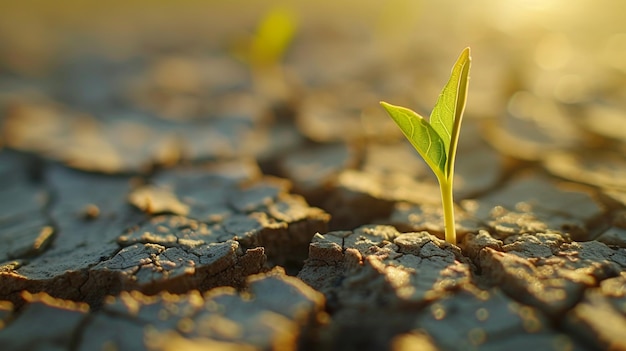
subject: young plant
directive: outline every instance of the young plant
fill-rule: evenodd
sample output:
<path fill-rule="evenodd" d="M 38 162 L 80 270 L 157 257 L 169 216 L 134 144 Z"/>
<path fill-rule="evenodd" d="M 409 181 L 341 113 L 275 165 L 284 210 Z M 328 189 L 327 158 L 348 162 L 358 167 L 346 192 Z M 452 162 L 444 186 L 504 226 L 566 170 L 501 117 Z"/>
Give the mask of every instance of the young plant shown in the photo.
<path fill-rule="evenodd" d="M 259 23 L 255 33 L 251 40 L 249 52 L 249 63 L 257 69 L 260 69 L 272 66 L 278 65 L 283 57 L 285 52 L 291 43 L 296 32 L 297 24 L 295 14 L 289 8 L 281 7 L 274 7 L 268 11 Z"/>
<path fill-rule="evenodd" d="M 452 69 L 450 79 L 441 92 L 430 116 L 430 123 L 421 116 L 410 109 L 381 102 L 381 104 L 400 128 L 406 137 L 430 167 L 436 176 L 440 187 L 444 215 L 445 231 L 445 240 L 456 245 L 456 233 L 454 216 L 453 183 L 455 157 L 463 114 L 466 103 L 469 79 L 469 73 L 471 61 L 469 48 L 465 48 Z"/>
<path fill-rule="evenodd" d="M 288 77 L 283 70 L 282 61 L 297 32 L 298 24 L 296 13 L 288 7 L 276 5 L 272 7 L 261 17 L 253 34 L 243 40 L 235 48 L 234 53 L 248 64 L 255 90 L 262 96 L 272 101 L 283 101 L 290 99 L 291 91 L 288 82 Z"/>

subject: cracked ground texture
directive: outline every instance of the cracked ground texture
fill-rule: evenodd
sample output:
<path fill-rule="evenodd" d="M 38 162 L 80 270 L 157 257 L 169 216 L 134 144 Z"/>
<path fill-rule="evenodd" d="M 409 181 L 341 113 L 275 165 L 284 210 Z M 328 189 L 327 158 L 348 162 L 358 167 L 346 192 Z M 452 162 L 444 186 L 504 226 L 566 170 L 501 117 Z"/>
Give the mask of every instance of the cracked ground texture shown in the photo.
<path fill-rule="evenodd" d="M 466 4 L 391 0 L 382 7 L 364 2 L 285 3 L 234 1 L 84 4 L 62 1 L 54 6 L 39 0 L 0 4 L 0 350 L 515 350 L 626 350 L 626 224 L 625 43 L 620 2 L 541 3 L 480 1 Z M 426 116 L 445 82 L 455 56 L 471 45 L 473 58 L 468 105 L 459 143 L 455 178 L 456 244 L 445 243 L 439 188 L 432 173 L 380 107 L 379 99 L 406 106 Z M 285 13 L 295 26 L 293 39 L 279 59 L 259 65 L 250 49 L 262 38 L 257 27 L 273 13 Z"/>

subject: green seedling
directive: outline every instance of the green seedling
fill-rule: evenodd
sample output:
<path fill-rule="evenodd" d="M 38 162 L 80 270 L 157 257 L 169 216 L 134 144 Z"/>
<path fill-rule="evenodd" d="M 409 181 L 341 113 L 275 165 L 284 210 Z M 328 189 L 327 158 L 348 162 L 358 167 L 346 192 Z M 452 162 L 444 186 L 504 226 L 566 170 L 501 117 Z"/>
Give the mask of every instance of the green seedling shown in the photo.
<path fill-rule="evenodd" d="M 456 245 L 456 233 L 454 215 L 453 188 L 454 165 L 462 118 L 466 103 L 469 79 L 469 72 L 471 63 L 470 48 L 465 48 L 452 69 L 450 78 L 440 94 L 431 114 L 429 122 L 420 115 L 410 109 L 381 102 L 381 104 L 400 128 L 406 137 L 430 167 L 437 178 L 440 188 L 444 215 L 445 231 L 445 240 Z"/>
<path fill-rule="evenodd" d="M 294 13 L 287 8 L 281 7 L 276 7 L 269 10 L 261 20 L 251 41 L 249 56 L 250 64 L 258 68 L 277 65 L 283 57 L 285 52 L 291 43 L 295 34 L 297 25 Z"/>
<path fill-rule="evenodd" d="M 233 54 L 247 64 L 250 70 L 253 86 L 260 95 L 272 101 L 280 101 L 289 100 L 291 91 L 288 82 L 288 77 L 283 69 L 283 60 L 297 33 L 298 25 L 297 13 L 289 7 L 278 5 L 270 8 L 259 20 L 253 34 L 237 42 L 233 49 Z"/>

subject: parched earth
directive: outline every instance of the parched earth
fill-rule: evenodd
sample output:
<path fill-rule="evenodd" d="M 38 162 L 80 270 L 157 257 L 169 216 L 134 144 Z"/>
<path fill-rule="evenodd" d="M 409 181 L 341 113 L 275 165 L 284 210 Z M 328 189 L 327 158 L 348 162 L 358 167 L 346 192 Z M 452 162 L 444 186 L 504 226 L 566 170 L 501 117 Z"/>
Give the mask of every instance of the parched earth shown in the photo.
<path fill-rule="evenodd" d="M 0 14 L 0 330 L 0 350 L 442 350 L 626 350 L 626 101 L 624 33 L 619 31 L 619 8 L 573 5 L 566 11 L 550 7 L 513 9 L 421 4 L 419 11 L 400 1 L 390 1 L 386 12 L 367 5 L 293 4 L 294 37 L 283 56 L 265 66 L 252 63 L 249 49 L 258 38 L 255 28 L 273 8 L 265 5 L 182 2 L 186 5 L 68 5 L 51 6 L 5 5 Z M 455 188 L 458 245 L 445 243 L 438 185 L 433 175 L 378 104 L 382 99 L 428 113 L 457 54 L 469 44 L 474 56 L 469 99 L 457 157 Z M 441 24 L 451 11 L 458 11 L 458 27 Z"/>

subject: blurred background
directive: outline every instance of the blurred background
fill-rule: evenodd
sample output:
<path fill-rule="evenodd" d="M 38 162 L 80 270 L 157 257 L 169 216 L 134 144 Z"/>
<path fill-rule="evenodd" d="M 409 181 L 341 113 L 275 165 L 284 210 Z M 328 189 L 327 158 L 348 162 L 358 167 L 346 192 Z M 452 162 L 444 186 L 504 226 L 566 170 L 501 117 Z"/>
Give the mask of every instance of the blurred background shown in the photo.
<path fill-rule="evenodd" d="M 134 173 L 188 161 L 254 157 L 268 170 L 287 152 L 327 143 L 358 143 L 400 139 L 401 134 L 377 103 L 381 100 L 409 107 L 427 116 L 460 51 L 470 45 L 473 59 L 466 118 L 480 125 L 476 132 L 500 152 L 522 159 L 541 160 L 551 151 L 570 153 L 583 149 L 624 151 L 626 94 L 626 3 L 617 0 L 435 1 L 401 0 L 375 1 L 161 1 L 3 1 L 0 5 L 0 141 L 5 147 L 36 153 L 80 169 L 109 173 Z"/>

